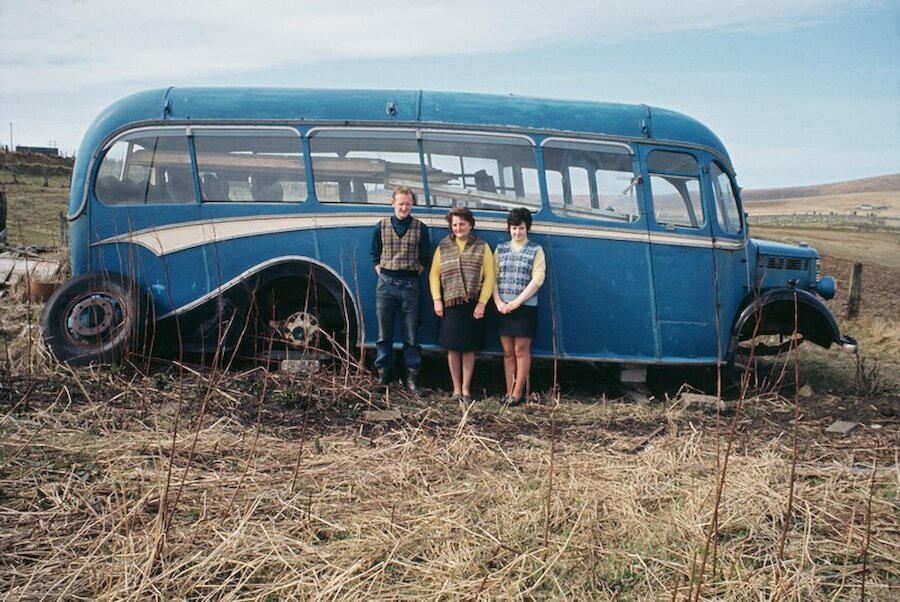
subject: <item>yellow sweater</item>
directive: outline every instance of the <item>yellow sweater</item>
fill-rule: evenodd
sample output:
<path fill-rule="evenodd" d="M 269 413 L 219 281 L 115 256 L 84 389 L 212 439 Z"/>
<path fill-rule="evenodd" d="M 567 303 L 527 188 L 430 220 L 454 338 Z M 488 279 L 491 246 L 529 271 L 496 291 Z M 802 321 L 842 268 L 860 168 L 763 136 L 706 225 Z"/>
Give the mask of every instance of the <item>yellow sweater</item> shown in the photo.
<path fill-rule="evenodd" d="M 485 244 L 483 261 L 479 280 L 480 284 L 480 292 L 478 302 L 486 304 L 491 297 L 495 282 L 496 275 L 495 268 L 495 261 L 489 245 Z M 429 277 L 430 290 L 434 300 L 442 300 L 440 257 L 440 249 L 438 246 L 432 259 Z M 456 238 L 455 241 L 461 253 L 464 248 L 467 240 Z"/>

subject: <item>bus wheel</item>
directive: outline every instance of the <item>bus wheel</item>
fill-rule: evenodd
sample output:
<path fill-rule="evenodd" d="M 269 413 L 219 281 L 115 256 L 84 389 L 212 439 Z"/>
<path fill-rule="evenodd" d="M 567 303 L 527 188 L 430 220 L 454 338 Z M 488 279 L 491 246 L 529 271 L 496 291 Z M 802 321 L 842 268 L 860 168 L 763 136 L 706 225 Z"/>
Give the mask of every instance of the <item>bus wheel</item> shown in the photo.
<path fill-rule="evenodd" d="M 58 360 L 73 365 L 86 365 L 92 363 L 118 363 L 138 342 L 141 331 L 148 323 L 149 299 L 128 277 L 114 273 L 89 273 L 69 280 L 52 295 L 45 306 L 41 319 L 42 337 L 46 346 L 50 348 Z"/>
<path fill-rule="evenodd" d="M 256 307 L 257 315 L 256 355 L 269 361 L 314 355 L 337 356 L 343 355 L 349 335 L 353 332 L 352 319 L 344 310 L 345 306 L 323 287 L 316 288 L 305 283 L 287 285 L 280 283 L 258 294 Z"/>

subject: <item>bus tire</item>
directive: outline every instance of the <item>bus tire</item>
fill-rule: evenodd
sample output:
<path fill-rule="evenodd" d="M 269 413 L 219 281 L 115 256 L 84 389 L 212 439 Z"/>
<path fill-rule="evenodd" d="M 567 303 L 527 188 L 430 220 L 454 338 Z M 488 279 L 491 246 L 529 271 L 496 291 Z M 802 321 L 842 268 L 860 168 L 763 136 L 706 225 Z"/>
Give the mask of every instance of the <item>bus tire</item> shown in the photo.
<path fill-rule="evenodd" d="M 148 319 L 152 305 L 148 295 L 126 276 L 115 273 L 88 273 L 71 279 L 53 293 L 48 301 L 41 316 L 42 340 L 59 361 L 77 366 L 95 363 L 107 364 L 120 362 L 143 341 L 142 332 L 149 324 Z"/>

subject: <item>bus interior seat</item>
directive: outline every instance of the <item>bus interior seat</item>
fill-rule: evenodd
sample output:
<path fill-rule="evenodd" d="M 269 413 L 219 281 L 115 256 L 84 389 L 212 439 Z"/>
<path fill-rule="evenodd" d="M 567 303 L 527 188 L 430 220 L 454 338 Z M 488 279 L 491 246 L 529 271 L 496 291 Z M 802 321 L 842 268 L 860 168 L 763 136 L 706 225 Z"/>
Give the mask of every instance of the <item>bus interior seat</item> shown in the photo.
<path fill-rule="evenodd" d="M 107 203 L 116 204 L 128 201 L 124 183 L 114 176 L 107 175 L 97 178 L 95 186 L 95 193 L 98 198 Z"/>
<path fill-rule="evenodd" d="M 193 178 L 191 170 L 187 168 L 177 167 L 170 167 L 165 170 L 165 182 L 170 201 L 176 203 L 189 203 L 196 201 Z"/>
<path fill-rule="evenodd" d="M 230 200 L 230 187 L 228 181 L 214 173 L 205 173 L 202 177 L 202 186 L 203 200 L 210 201 L 226 201 Z"/>
<path fill-rule="evenodd" d="M 351 180 L 352 186 L 352 198 L 354 202 L 366 203 L 368 200 L 368 196 L 363 179 L 361 178 L 354 178 Z"/>
<path fill-rule="evenodd" d="M 346 179 L 339 179 L 338 182 L 338 197 L 342 202 L 349 201 L 353 199 L 353 195 L 352 186 L 350 180 Z"/>
<path fill-rule="evenodd" d="M 476 189 L 480 191 L 495 193 L 497 192 L 496 185 L 493 177 L 483 169 L 477 171 L 473 174 Z"/>
<path fill-rule="evenodd" d="M 151 181 L 148 181 L 145 189 L 145 193 L 142 200 L 146 203 L 170 203 L 172 200 L 168 191 L 166 183 L 159 180 L 164 176 L 160 176 L 155 183 Z"/>
<path fill-rule="evenodd" d="M 251 195 L 254 201 L 283 201 L 284 191 L 281 181 L 275 175 L 254 172 L 249 175 L 249 179 Z"/>
<path fill-rule="evenodd" d="M 145 203 L 149 194 L 150 187 L 148 182 L 136 182 L 130 179 L 120 180 L 116 177 L 107 175 L 97 179 L 95 186 L 95 195 L 103 201 L 107 203 L 116 204 L 124 204 Z"/>

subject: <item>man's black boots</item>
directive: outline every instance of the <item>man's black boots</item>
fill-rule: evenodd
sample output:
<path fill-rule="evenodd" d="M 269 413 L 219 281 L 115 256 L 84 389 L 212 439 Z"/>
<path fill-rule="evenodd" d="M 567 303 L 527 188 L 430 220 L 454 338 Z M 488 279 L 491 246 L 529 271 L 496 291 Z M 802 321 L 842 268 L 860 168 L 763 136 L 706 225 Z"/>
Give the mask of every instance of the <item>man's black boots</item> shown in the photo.
<path fill-rule="evenodd" d="M 419 392 L 419 388 L 416 381 L 418 371 L 414 369 L 409 369 L 407 372 L 407 377 L 406 386 L 408 391 L 415 394 Z"/>

